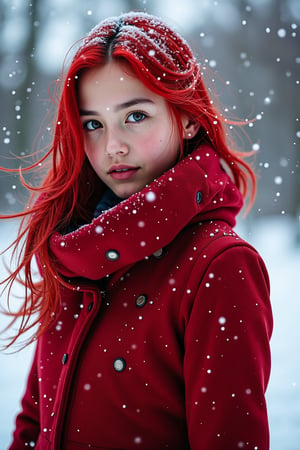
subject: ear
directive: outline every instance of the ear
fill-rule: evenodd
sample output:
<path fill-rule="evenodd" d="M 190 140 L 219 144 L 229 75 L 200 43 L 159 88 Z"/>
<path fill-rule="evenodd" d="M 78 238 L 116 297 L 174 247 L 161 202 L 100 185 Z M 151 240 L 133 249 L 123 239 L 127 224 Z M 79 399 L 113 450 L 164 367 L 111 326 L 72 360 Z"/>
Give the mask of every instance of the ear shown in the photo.
<path fill-rule="evenodd" d="M 181 116 L 181 120 L 183 129 L 183 138 L 186 139 L 192 139 L 197 133 L 200 127 L 200 124 L 191 118 L 184 114 Z"/>

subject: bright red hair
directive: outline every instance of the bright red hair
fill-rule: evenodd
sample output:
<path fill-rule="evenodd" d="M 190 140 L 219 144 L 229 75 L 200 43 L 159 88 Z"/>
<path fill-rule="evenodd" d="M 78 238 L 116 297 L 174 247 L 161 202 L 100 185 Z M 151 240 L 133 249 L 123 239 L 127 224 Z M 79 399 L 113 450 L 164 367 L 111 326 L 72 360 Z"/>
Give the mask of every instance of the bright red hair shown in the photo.
<path fill-rule="evenodd" d="M 180 113 L 185 113 L 201 125 L 198 133 L 188 145 L 182 143 L 182 156 L 204 141 L 209 142 L 230 170 L 232 178 L 244 197 L 250 195 L 250 206 L 253 202 L 255 190 L 255 177 L 251 168 L 244 160 L 245 155 L 231 149 L 225 131 L 224 125 L 239 124 L 225 119 L 216 108 L 205 87 L 198 63 L 189 46 L 176 32 L 159 19 L 144 13 L 130 13 L 107 19 L 96 26 L 84 40 L 74 56 L 64 81 L 58 106 L 56 123 L 52 146 L 42 160 L 50 162 L 50 167 L 42 184 L 35 188 L 27 185 L 20 170 L 22 183 L 32 192 L 32 197 L 25 211 L 10 217 L 23 217 L 18 237 L 13 244 L 15 250 L 21 246 L 17 269 L 2 283 L 8 283 L 10 289 L 13 282 L 21 277 L 25 286 L 25 300 L 19 312 L 11 312 L 13 323 L 21 317 L 21 323 L 18 333 L 11 341 L 10 345 L 21 335 L 35 325 L 39 325 L 35 337 L 39 337 L 50 323 L 54 313 L 58 309 L 60 285 L 64 283 L 52 264 L 48 249 L 48 239 L 54 231 L 66 229 L 70 223 L 80 223 L 91 220 L 93 210 L 103 186 L 88 162 L 84 152 L 83 137 L 77 102 L 78 85 L 82 71 L 103 65 L 113 59 L 125 61 L 129 64 L 138 78 L 151 90 L 165 98 L 174 114 L 179 130 L 182 134 Z M 37 256 L 41 277 L 39 281 L 34 281 L 32 273 L 32 259 Z M 39 164 L 35 163 L 25 170 L 41 170 Z"/>

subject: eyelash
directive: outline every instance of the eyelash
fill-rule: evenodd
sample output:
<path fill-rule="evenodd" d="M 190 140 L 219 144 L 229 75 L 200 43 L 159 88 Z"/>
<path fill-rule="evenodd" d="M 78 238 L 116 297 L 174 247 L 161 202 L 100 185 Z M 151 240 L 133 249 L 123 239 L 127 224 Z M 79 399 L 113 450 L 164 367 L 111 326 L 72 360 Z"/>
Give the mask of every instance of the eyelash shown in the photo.
<path fill-rule="evenodd" d="M 148 115 L 141 111 L 135 111 L 128 114 L 126 121 L 128 121 L 130 123 L 136 123 L 143 122 L 148 116 Z M 102 126 L 101 122 L 95 119 L 91 119 L 83 123 L 83 128 L 89 132 L 95 131 L 96 130 L 102 127 Z M 134 116 L 135 115 L 143 116 L 139 119 L 141 120 L 132 120 L 134 121 L 129 120 L 130 116 Z M 93 128 L 89 128 L 92 124 Z"/>
<path fill-rule="evenodd" d="M 89 120 L 83 123 L 83 128 L 88 131 L 90 131 L 88 132 L 94 131 L 100 128 L 101 128 L 101 123 L 98 121 L 94 119 L 90 120 Z M 89 128 L 90 125 L 93 125 L 91 124 L 98 125 L 94 128 Z"/>
<path fill-rule="evenodd" d="M 137 123 L 141 122 L 147 118 L 148 116 L 144 112 L 140 111 L 135 111 L 131 113 L 130 113 L 127 118 L 127 120 L 128 120 L 130 116 L 136 115 L 140 115 L 143 116 L 142 119 L 141 119 L 133 122 Z"/>

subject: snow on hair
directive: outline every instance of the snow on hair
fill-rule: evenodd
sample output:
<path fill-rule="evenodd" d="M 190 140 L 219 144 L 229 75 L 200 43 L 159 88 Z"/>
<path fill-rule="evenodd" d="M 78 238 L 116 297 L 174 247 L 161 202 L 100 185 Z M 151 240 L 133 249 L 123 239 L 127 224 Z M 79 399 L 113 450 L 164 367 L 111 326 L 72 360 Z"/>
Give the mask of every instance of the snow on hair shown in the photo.
<path fill-rule="evenodd" d="M 145 13 L 129 13 L 120 16 L 106 19 L 92 29 L 79 49 L 75 58 L 84 54 L 87 48 L 96 46 L 106 48 L 106 56 L 108 60 L 113 57 L 122 56 L 132 61 L 138 63 L 140 70 L 147 72 L 143 75 L 150 80 L 153 85 L 162 86 L 161 89 L 184 90 L 193 88 L 199 75 L 199 70 L 197 61 L 186 41 L 174 30 L 159 18 L 151 16 Z"/>

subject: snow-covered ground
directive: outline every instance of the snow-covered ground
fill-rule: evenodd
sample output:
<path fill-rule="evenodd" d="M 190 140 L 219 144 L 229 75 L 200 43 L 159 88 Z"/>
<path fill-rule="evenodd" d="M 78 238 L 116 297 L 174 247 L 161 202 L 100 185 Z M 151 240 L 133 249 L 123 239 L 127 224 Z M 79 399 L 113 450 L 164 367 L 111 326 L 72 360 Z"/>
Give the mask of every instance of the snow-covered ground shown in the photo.
<path fill-rule="evenodd" d="M 238 232 L 258 249 L 264 258 L 269 271 L 272 289 L 272 299 L 274 318 L 274 331 L 271 343 L 273 360 L 271 377 L 267 394 L 271 434 L 271 450 L 300 450 L 300 354 L 299 350 L 300 336 L 300 297 L 299 292 L 300 280 L 300 247 L 295 247 L 293 224 L 290 218 L 282 216 L 274 219 L 267 219 L 256 221 L 251 225 L 251 230 L 241 222 L 237 228 Z M 18 411 L 20 399 L 24 389 L 27 374 L 31 362 L 33 347 L 12 355 L 0 354 L 0 450 L 7 449 L 14 423 L 14 417 Z M 0 249 L 3 249 L 12 238 L 14 231 L 14 226 L 11 222 L 0 226 Z M 0 276 L 3 280 L 3 263 L 0 267 Z M 4 319 L 0 316 L 0 329 L 4 323 Z"/>

